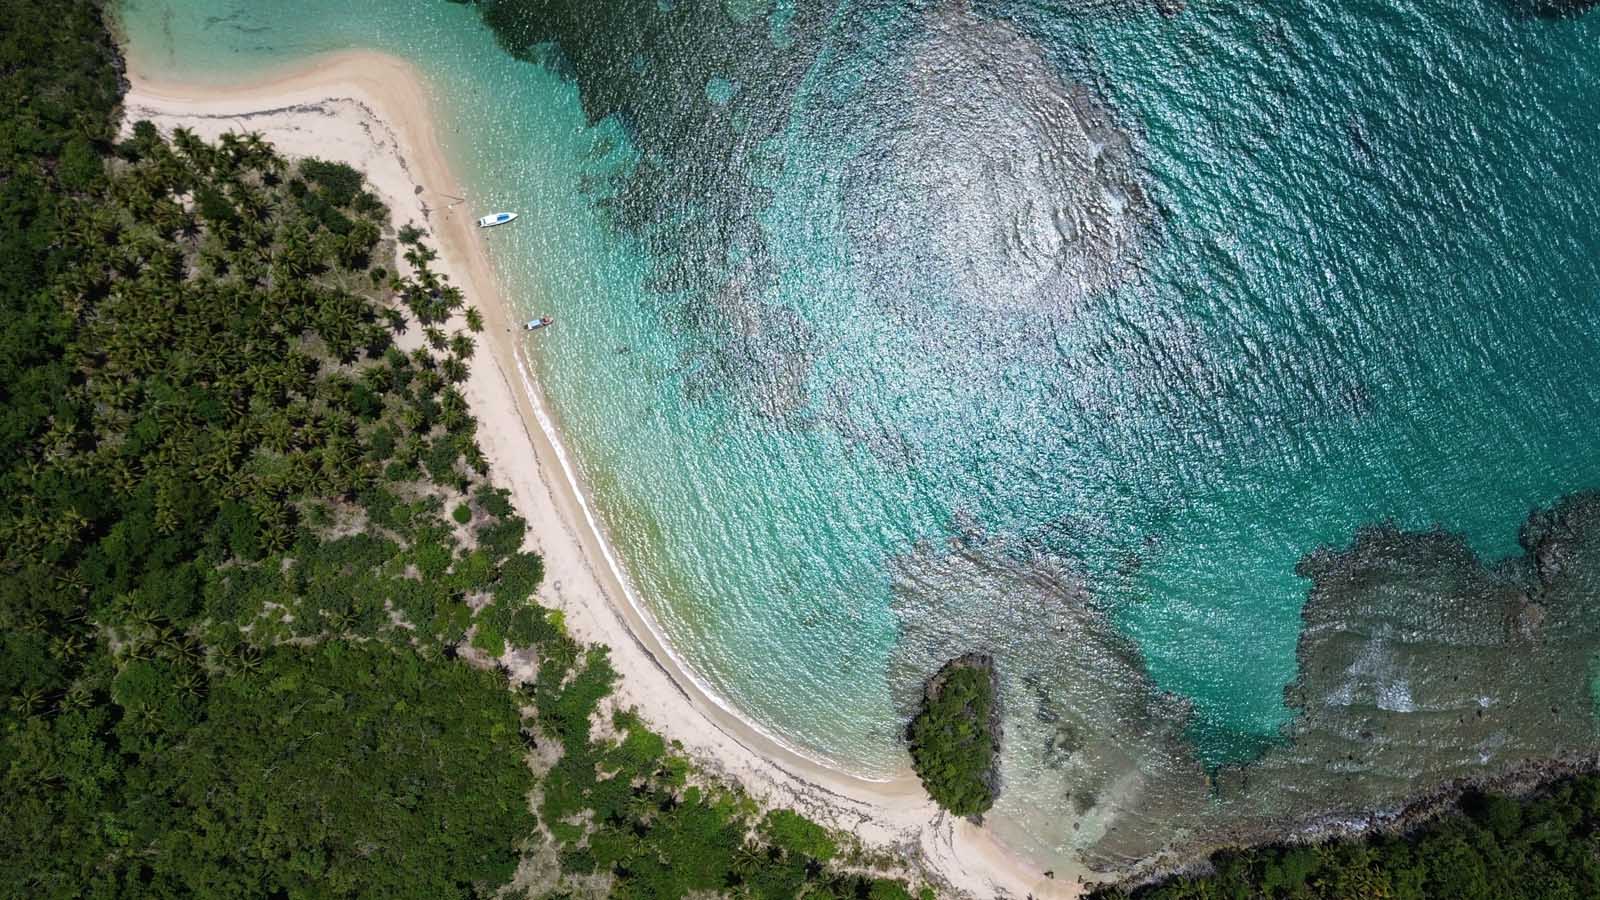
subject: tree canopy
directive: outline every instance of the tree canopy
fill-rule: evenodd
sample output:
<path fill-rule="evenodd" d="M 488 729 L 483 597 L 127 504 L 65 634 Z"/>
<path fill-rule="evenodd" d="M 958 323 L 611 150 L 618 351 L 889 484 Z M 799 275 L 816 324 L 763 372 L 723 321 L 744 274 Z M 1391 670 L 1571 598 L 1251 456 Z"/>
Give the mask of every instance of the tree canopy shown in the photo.
<path fill-rule="evenodd" d="M 226 134 L 214 142 L 142 122 L 115 140 L 120 63 L 95 1 L 0 0 L 0 221 L 0 653 L 0 895 L 37 897 L 484 897 L 518 878 L 532 895 L 677 898 L 708 890 L 771 898 L 909 896 L 902 882 L 874 875 L 859 846 L 790 812 L 768 816 L 736 788 L 708 775 L 610 698 L 616 680 L 603 648 L 581 644 L 535 598 L 544 570 L 507 495 L 494 487 L 461 389 L 483 320 L 439 273 L 419 227 L 397 234 L 360 172 L 343 164 L 282 158 L 259 134 Z M 537 674 L 514 688 L 503 661 L 513 653 Z"/>
<path fill-rule="evenodd" d="M 914 768 L 930 796 L 944 808 L 959 816 L 979 816 L 994 804 L 994 769 L 998 735 L 994 732 L 995 696 L 992 663 L 982 657 L 965 657 L 950 661 L 929 683 L 921 709 L 908 728 L 909 747 Z"/>
<path fill-rule="evenodd" d="M 1110 887 L 1094 891 L 1090 900 L 1228 900 L 1235 898 L 1299 900 L 1576 900 L 1600 895 L 1600 776 L 1588 775 L 1556 782 L 1522 799 L 1471 791 L 1452 811 L 1403 835 L 1385 834 L 1311 844 L 1289 844 L 1227 850 L 1212 855 L 1210 875 L 1182 875 L 1133 889 Z"/>

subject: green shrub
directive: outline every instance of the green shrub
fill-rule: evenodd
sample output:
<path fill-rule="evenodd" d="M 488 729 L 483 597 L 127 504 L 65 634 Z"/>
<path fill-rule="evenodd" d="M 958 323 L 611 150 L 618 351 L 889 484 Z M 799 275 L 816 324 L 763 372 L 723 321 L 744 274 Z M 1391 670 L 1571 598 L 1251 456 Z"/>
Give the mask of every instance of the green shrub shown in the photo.
<path fill-rule="evenodd" d="M 202 187 L 196 194 L 196 205 L 201 216 L 207 221 L 214 224 L 226 224 L 235 222 L 239 219 L 233 206 L 219 190 L 208 185 Z"/>
<path fill-rule="evenodd" d="M 823 862 L 832 859 L 837 852 L 837 844 L 826 829 L 790 810 L 781 809 L 770 811 L 763 821 L 762 828 L 774 844 L 787 852 L 797 854 Z"/>
<path fill-rule="evenodd" d="M 72 137 L 65 145 L 57 171 L 57 175 L 63 185 L 72 190 L 87 190 L 100 184 L 104 179 L 104 163 L 90 142 L 81 135 Z"/>
<path fill-rule="evenodd" d="M 867 894 L 868 900 L 915 900 L 903 883 L 897 880 L 889 879 L 873 879 Z"/>
<path fill-rule="evenodd" d="M 1521 799 L 1468 792 L 1455 809 L 1403 836 L 1384 834 L 1305 845 L 1270 845 L 1220 851 L 1211 856 L 1212 874 L 1179 876 L 1133 888 L 1111 884 L 1090 894 L 1091 900 L 1218 900 L 1237 897 L 1290 898 L 1313 900 L 1364 900 L 1370 896 L 1420 900 L 1563 900 L 1600 896 L 1600 861 L 1594 854 L 1594 836 L 1600 828 L 1600 776 L 1586 775 L 1550 784 L 1535 796 Z"/>
<path fill-rule="evenodd" d="M 348 207 L 362 190 L 364 178 L 359 171 L 344 163 L 330 162 L 314 159 L 306 159 L 301 161 L 299 168 L 301 173 L 306 180 L 315 184 L 325 192 L 328 201 L 338 207 Z"/>

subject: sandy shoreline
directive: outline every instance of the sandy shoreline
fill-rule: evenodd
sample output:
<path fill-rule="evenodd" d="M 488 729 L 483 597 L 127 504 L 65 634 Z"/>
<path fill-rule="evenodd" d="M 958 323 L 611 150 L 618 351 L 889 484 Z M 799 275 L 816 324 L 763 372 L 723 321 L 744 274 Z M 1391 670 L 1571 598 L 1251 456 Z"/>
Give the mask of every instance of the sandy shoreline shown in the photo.
<path fill-rule="evenodd" d="M 521 331 L 513 332 L 499 282 L 472 221 L 480 212 L 454 174 L 432 128 L 433 97 L 423 76 L 404 60 L 362 50 L 325 56 L 248 85 L 224 88 L 153 82 L 132 69 L 124 113 L 128 122 L 149 118 L 165 133 L 181 125 L 210 140 L 227 131 L 258 131 L 287 156 L 315 156 L 349 163 L 364 171 L 399 225 L 410 221 L 426 227 L 441 255 L 436 267 L 462 287 L 487 324 L 465 393 L 480 424 L 477 438 L 491 464 L 495 485 L 508 489 L 528 526 L 528 546 L 544 556 L 547 575 L 540 599 L 562 610 L 573 636 L 610 645 L 613 665 L 622 676 L 617 695 L 667 737 L 678 741 L 709 770 L 736 779 L 758 799 L 795 808 L 873 843 L 920 853 L 930 873 L 975 896 L 1072 897 L 1078 894 L 1072 879 L 1051 880 L 997 843 L 988 831 L 939 813 L 908 771 L 886 782 L 857 778 L 815 762 L 758 730 L 709 695 L 677 661 L 635 604 L 593 518 L 521 351 Z"/>

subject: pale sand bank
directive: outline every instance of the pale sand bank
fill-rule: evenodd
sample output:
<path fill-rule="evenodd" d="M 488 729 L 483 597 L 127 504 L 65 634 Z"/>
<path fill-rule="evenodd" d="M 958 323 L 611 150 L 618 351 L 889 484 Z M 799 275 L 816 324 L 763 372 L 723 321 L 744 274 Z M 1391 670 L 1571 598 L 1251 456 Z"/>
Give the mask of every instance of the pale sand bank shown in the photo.
<path fill-rule="evenodd" d="M 327 55 L 253 84 L 224 88 L 154 82 L 130 70 L 132 85 L 125 102 L 126 122 L 150 119 L 165 133 L 181 125 L 212 141 L 224 132 L 259 132 L 284 154 L 347 162 L 364 172 L 399 224 L 413 221 L 427 229 L 441 255 L 437 265 L 484 315 L 486 327 L 465 393 L 480 423 L 478 440 L 490 461 L 495 485 L 508 489 L 528 526 L 528 545 L 544 556 L 547 575 L 540 600 L 563 611 L 573 636 L 610 645 L 613 664 L 622 677 L 617 699 L 636 708 L 653 727 L 681 744 L 708 769 L 738 780 L 753 795 L 772 804 L 790 806 L 874 844 L 921 856 L 930 873 L 975 896 L 1067 898 L 1079 895 L 1070 875 L 1052 880 L 996 842 L 989 831 L 939 813 L 909 771 L 884 782 L 855 778 L 815 762 L 755 728 L 718 702 L 680 665 L 636 605 L 592 516 L 521 352 L 522 332 L 513 332 L 496 274 L 490 266 L 473 220 L 488 210 L 455 200 L 470 196 L 456 179 L 432 130 L 432 93 L 419 72 L 400 58 L 363 51 Z"/>

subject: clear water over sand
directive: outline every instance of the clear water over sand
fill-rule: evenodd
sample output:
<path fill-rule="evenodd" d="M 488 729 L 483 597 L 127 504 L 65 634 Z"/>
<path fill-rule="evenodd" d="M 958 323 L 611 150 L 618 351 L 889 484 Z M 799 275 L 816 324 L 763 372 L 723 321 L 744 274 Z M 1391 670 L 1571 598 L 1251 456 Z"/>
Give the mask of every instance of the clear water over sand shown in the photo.
<path fill-rule="evenodd" d="M 1365 523 L 1449 529 L 1486 560 L 1514 554 L 1526 511 L 1600 482 L 1600 177 L 1600 19 L 1531 20 L 1496 2 L 1297 3 L 1272 11 L 1196 2 L 1171 17 L 1144 3 L 550 3 L 521 60 L 505 52 L 471 8 L 443 2 L 128 0 L 125 16 L 135 66 L 155 77 L 239 80 L 325 50 L 368 46 L 412 59 L 437 86 L 444 139 L 474 190 L 471 206 L 526 213 L 487 241 L 520 313 L 558 316 L 531 352 L 561 428 L 641 594 L 681 655 L 724 697 L 765 727 L 853 772 L 883 774 L 904 764 L 897 736 L 918 684 L 942 659 L 976 648 L 996 653 L 1004 677 L 1008 744 L 996 828 L 1043 859 L 1074 847 L 1103 862 L 1140 856 L 1164 841 L 1150 797 L 1179 797 L 1161 816 L 1202 829 L 1219 813 L 1246 819 L 1332 802 L 1333 765 L 1291 748 L 1296 709 L 1285 704 L 1311 582 L 1295 565 L 1321 546 L 1349 547 Z M 1460 546 L 1371 541 L 1321 567 L 1330 631 L 1401 644 L 1422 632 L 1389 616 L 1403 604 L 1443 603 L 1440 614 L 1529 592 L 1529 570 L 1459 584 Z M 1401 778 L 1378 759 L 1357 771 L 1377 804 L 1433 777 L 1592 741 L 1591 721 L 1546 733 L 1512 716 L 1477 735 L 1441 739 Z M 1403 718 L 1400 682 L 1460 665 L 1449 656 L 1352 653 L 1338 664 Z M 1590 614 L 1578 607 L 1558 637 L 1586 687 Z M 1255 796 L 1206 769 L 1247 762 L 1261 772 Z M 1336 714 L 1361 705 L 1334 685 L 1316 696 Z M 1467 676 L 1488 681 L 1525 676 L 1488 666 Z M 1523 652 L 1474 638 L 1477 656 Z"/>

